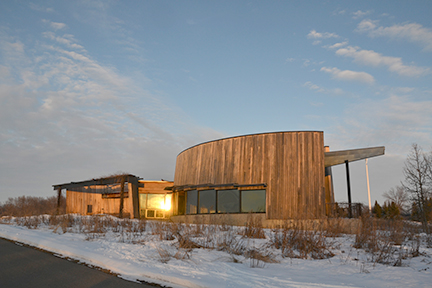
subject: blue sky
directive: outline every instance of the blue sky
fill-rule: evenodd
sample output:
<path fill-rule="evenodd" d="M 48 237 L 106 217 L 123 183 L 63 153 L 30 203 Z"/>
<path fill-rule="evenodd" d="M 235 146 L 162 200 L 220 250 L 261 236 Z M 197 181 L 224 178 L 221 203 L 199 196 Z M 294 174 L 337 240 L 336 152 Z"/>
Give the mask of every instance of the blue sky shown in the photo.
<path fill-rule="evenodd" d="M 417 143 L 428 151 L 432 146 L 432 2 L 428 1 L 36 1 L 0 1 L 0 201 L 20 195 L 53 196 L 52 184 L 84 180 L 123 171 L 148 179 L 173 179 L 176 155 L 184 149 L 201 142 L 230 136 L 275 131 L 324 130 L 325 142 L 333 150 L 386 145 L 386 156 L 369 159 L 369 169 L 372 198 L 382 202 L 382 193 L 401 183 L 403 162 L 413 142 Z M 354 201 L 368 202 L 364 160 L 350 165 Z M 337 201 L 346 201 L 345 170 L 338 166 L 333 169 Z"/>

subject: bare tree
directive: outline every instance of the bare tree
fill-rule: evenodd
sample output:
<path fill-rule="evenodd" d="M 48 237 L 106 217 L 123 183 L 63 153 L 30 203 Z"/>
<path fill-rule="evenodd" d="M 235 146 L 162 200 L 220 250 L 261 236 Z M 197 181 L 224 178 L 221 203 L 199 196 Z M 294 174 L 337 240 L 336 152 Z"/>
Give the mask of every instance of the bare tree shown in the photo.
<path fill-rule="evenodd" d="M 424 153 L 421 147 L 416 144 L 413 144 L 410 152 L 405 161 L 403 171 L 405 178 L 403 184 L 404 190 L 411 195 L 411 200 L 417 207 L 424 230 L 427 234 L 430 234 L 426 213 L 425 205 L 430 195 L 431 181 L 432 178 L 430 174 L 430 157 Z"/>
<path fill-rule="evenodd" d="M 403 186 L 398 185 L 394 188 L 391 188 L 387 193 L 386 191 L 383 195 L 389 202 L 390 203 L 394 202 L 401 212 L 401 213 L 405 213 L 409 211 L 410 203 L 410 196 L 405 190 Z"/>

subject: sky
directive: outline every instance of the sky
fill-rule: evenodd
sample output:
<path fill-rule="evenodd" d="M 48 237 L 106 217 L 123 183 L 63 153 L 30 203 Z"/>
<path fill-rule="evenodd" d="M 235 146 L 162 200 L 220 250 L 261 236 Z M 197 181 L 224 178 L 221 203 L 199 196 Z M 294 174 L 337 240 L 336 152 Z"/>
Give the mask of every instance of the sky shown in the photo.
<path fill-rule="evenodd" d="M 382 194 L 403 181 L 403 163 L 414 142 L 428 152 L 432 149 L 432 1 L 91 1 L 0 1 L 0 202 L 19 196 L 54 196 L 52 185 L 106 176 L 119 172 L 131 173 L 148 180 L 173 180 L 176 156 L 183 150 L 201 142 L 245 134 L 280 131 L 324 131 L 325 144 L 333 150 L 386 146 L 386 156 L 371 158 L 368 163 L 372 201 L 384 202 Z M 350 163 L 353 202 L 368 203 L 365 161 Z M 336 201 L 347 202 L 345 166 L 333 166 Z"/>

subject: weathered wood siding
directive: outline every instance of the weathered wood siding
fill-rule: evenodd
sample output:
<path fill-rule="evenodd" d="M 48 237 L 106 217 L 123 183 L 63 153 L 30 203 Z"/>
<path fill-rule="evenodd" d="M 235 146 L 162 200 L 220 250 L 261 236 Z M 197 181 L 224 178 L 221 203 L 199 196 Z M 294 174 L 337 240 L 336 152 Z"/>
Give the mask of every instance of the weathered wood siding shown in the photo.
<path fill-rule="evenodd" d="M 84 215 L 103 214 L 101 213 L 110 214 L 118 214 L 120 206 L 120 198 L 106 199 L 102 198 L 102 194 L 88 193 L 78 192 L 67 190 L 66 193 L 66 213 L 76 213 Z M 128 182 L 128 198 L 124 198 L 124 204 L 123 213 L 127 215 L 129 214 L 131 218 L 135 217 L 140 214 L 134 213 L 133 206 L 133 202 L 135 198 L 137 203 L 138 201 L 136 195 L 134 195 L 133 191 L 136 190 L 136 186 Z M 87 205 L 92 205 L 92 213 L 87 213 Z"/>
<path fill-rule="evenodd" d="M 144 180 L 140 180 L 139 183 L 141 187 L 139 187 L 139 193 L 149 193 L 151 194 L 155 193 L 160 194 L 165 194 L 170 191 L 164 189 L 167 187 L 173 186 L 173 182 L 171 181 L 158 181 Z"/>
<path fill-rule="evenodd" d="M 325 215 L 324 160 L 324 149 L 323 132 L 311 132 L 283 132 L 249 135 L 223 139 L 205 143 L 189 148 L 178 155 L 176 165 L 174 185 L 225 184 L 229 183 L 246 184 L 267 183 L 267 200 L 266 215 L 268 219 L 317 218 Z"/>

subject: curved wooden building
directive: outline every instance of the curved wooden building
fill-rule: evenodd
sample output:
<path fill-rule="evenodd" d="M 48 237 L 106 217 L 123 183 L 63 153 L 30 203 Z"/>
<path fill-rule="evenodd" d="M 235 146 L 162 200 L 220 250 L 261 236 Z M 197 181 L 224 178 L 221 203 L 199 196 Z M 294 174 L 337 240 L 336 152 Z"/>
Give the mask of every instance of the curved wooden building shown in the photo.
<path fill-rule="evenodd" d="M 384 155 L 385 146 L 337 151 L 330 151 L 324 144 L 324 136 L 322 131 L 299 131 L 297 132 L 280 132 L 246 135 L 216 140 L 196 145 L 185 150 L 177 156 L 174 181 L 145 181 L 133 175 L 120 175 L 84 181 L 53 185 L 58 194 L 59 204 L 62 189 L 67 189 L 67 211 L 71 213 L 94 214 L 104 213 L 127 214 L 133 218 L 165 218 L 173 216 L 172 220 L 193 223 L 203 221 L 211 222 L 216 219 L 212 215 L 228 214 L 240 225 L 244 225 L 246 216 L 250 213 L 260 214 L 259 218 L 268 222 L 267 226 L 281 225 L 280 220 L 291 219 L 315 219 L 330 215 L 333 209 L 339 207 L 334 201 L 333 187 L 331 179 L 331 166 L 345 164 L 347 173 L 347 184 L 349 217 L 352 217 L 349 171 L 349 162 Z"/>
<path fill-rule="evenodd" d="M 325 205 L 326 201 L 324 163 L 324 145 L 323 132 L 315 131 L 301 131 L 299 132 L 281 132 L 257 134 L 222 139 L 204 143 L 192 147 L 180 153 L 177 158 L 173 190 L 174 194 L 174 215 L 185 214 L 208 214 L 262 212 L 266 212 L 266 219 L 286 219 L 301 218 L 306 219 L 319 218 L 325 216 Z"/>

